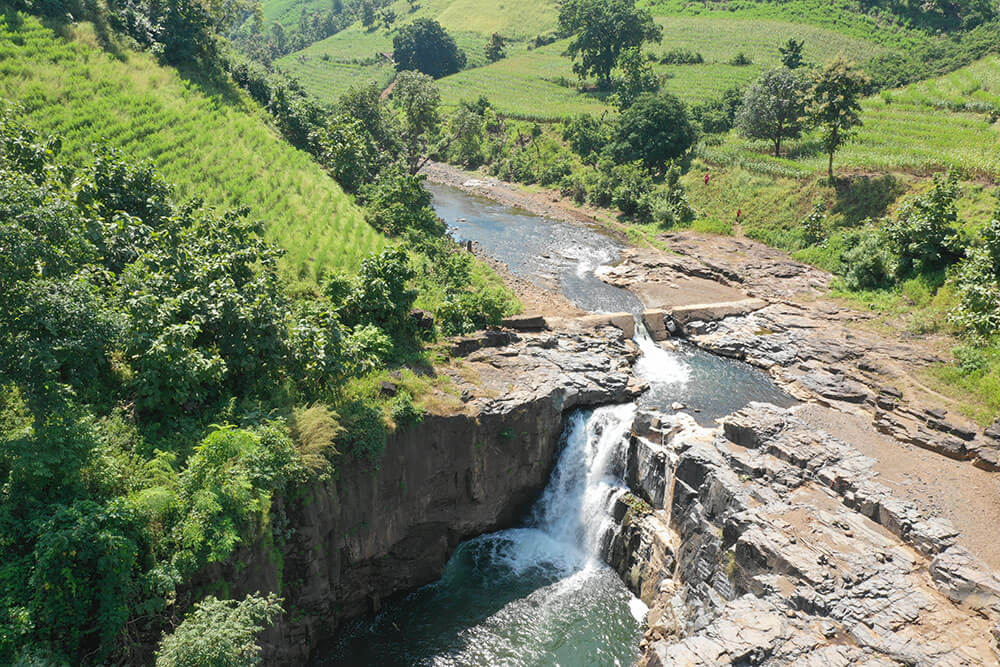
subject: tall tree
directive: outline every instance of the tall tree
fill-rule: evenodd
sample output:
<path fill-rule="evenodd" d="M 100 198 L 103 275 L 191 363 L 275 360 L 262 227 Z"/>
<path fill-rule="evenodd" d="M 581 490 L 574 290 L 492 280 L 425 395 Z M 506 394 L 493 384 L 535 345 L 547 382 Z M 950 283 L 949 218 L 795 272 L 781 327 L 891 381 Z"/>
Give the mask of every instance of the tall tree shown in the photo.
<path fill-rule="evenodd" d="M 760 79 L 747 90 L 736 118 L 736 126 L 743 135 L 750 138 L 769 140 L 773 143 L 775 157 L 780 156 L 782 138 L 794 138 L 801 134 L 805 110 L 805 94 L 808 86 L 803 76 L 783 67 L 764 72 Z"/>
<path fill-rule="evenodd" d="M 558 21 L 561 31 L 575 35 L 568 48 L 569 55 L 579 62 L 574 62 L 573 70 L 582 78 L 591 75 L 596 76 L 601 87 L 607 88 L 610 84 L 611 73 L 623 51 L 629 48 L 637 48 L 647 42 L 659 42 L 662 38 L 662 28 L 653 22 L 651 14 L 646 10 L 637 9 L 632 0 L 565 0 L 560 5 Z"/>
<path fill-rule="evenodd" d="M 808 96 L 807 113 L 810 123 L 821 130 L 821 140 L 829 157 L 828 166 L 829 181 L 834 182 L 833 161 L 834 153 L 846 141 L 853 129 L 863 124 L 858 114 L 860 107 L 860 99 L 868 85 L 870 79 L 851 63 L 839 57 L 821 69 L 812 73 L 812 86 Z"/>
<path fill-rule="evenodd" d="M 485 55 L 490 62 L 495 62 L 506 57 L 505 45 L 505 41 L 502 36 L 495 32 L 494 31 L 489 41 L 484 48 Z"/>
<path fill-rule="evenodd" d="M 779 47 L 782 62 L 785 67 L 791 70 L 801 67 L 804 63 L 802 54 L 802 50 L 804 46 L 804 40 L 797 41 L 791 37 L 784 46 Z"/>
<path fill-rule="evenodd" d="M 412 24 L 404 26 L 394 38 L 393 45 L 397 71 L 415 70 L 436 78 L 457 72 L 466 65 L 466 54 L 458 48 L 454 40 L 436 20 L 426 19 L 416 19 Z"/>
<path fill-rule="evenodd" d="M 426 158 L 420 159 L 425 153 L 430 138 L 437 130 L 440 123 L 440 115 L 439 111 L 441 96 L 431 77 L 420 72 L 404 71 L 398 75 L 393 92 L 393 99 L 401 113 L 403 129 L 403 142 L 405 147 L 407 162 L 411 173 L 416 173 L 425 162 Z"/>

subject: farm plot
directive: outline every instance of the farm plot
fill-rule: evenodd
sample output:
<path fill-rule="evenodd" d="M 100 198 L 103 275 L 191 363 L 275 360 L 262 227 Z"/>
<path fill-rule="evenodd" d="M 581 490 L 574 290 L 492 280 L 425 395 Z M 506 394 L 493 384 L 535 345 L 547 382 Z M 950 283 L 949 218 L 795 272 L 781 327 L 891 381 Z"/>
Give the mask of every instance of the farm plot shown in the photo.
<path fill-rule="evenodd" d="M 8 13 L 16 19 L 11 25 L 0 15 L 0 99 L 21 105 L 27 121 L 40 131 L 63 135 L 63 158 L 76 162 L 89 161 L 94 143 L 115 146 L 136 157 L 151 159 L 183 198 L 198 197 L 213 206 L 249 205 L 252 216 L 265 222 L 270 238 L 286 250 L 285 269 L 291 276 L 307 280 L 328 269 L 354 270 L 365 255 L 385 244 L 384 238 L 366 223 L 361 209 L 305 153 L 289 146 L 267 123 L 266 114 L 239 90 L 211 88 L 181 77 L 176 70 L 160 67 L 150 55 L 125 51 L 117 58 L 96 47 L 92 27 L 83 23 L 75 29 L 77 40 L 65 41 L 33 18 Z"/>

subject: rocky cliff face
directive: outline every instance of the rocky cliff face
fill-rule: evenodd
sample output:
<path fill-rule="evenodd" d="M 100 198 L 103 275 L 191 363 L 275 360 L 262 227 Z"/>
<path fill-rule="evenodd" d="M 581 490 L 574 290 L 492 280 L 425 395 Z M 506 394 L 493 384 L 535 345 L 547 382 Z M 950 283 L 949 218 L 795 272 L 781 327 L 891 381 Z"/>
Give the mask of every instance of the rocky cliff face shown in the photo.
<path fill-rule="evenodd" d="M 494 334 L 456 345 L 455 354 L 465 355 L 457 366 L 439 371 L 450 373 L 466 407 L 448 414 L 430 414 L 420 423 L 391 435 L 380 461 L 341 460 L 336 480 L 303 488 L 296 497 L 281 500 L 274 512 L 273 540 L 265 540 L 239 554 L 232 564 L 212 574 L 228 584 L 233 595 L 256 591 L 278 591 L 285 599 L 286 614 L 262 637 L 267 664 L 302 664 L 320 641 L 329 637 L 341 620 L 376 610 L 384 599 L 436 580 L 455 546 L 467 538 L 514 524 L 548 481 L 566 414 L 575 408 L 632 400 L 641 387 L 630 371 L 638 350 L 617 328 L 605 327 L 597 331 L 568 334 Z"/>
<path fill-rule="evenodd" d="M 723 420 L 721 429 L 703 429 L 685 417 L 640 416 L 628 450 L 628 481 L 636 497 L 618 512 L 623 525 L 610 547 L 610 559 L 629 585 L 651 607 L 641 665 L 981 665 L 998 663 L 1000 579 L 957 543 L 957 533 L 946 520 L 928 518 L 914 504 L 898 498 L 875 477 L 871 460 L 844 442 L 807 426 L 790 411 L 763 404 L 753 404 Z"/>

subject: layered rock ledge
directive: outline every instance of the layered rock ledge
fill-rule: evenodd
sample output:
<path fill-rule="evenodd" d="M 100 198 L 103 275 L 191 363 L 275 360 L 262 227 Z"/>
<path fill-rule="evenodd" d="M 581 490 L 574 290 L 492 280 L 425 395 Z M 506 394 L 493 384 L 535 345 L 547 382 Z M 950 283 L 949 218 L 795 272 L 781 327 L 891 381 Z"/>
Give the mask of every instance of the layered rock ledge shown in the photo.
<path fill-rule="evenodd" d="M 456 353 L 461 357 L 435 371 L 451 377 L 451 392 L 441 396 L 440 406 L 417 424 L 391 434 L 380 458 L 376 462 L 344 456 L 338 463 L 337 478 L 300 489 L 295 497 L 279 499 L 271 515 L 276 519 L 270 534 L 251 548 L 241 550 L 228 566 L 207 572 L 203 586 L 225 580 L 234 596 L 259 590 L 276 591 L 285 598 L 286 613 L 262 637 L 266 664 L 304 664 L 321 641 L 332 636 L 341 621 L 378 609 L 383 599 L 437 580 L 453 549 L 464 539 L 513 525 L 546 484 L 553 466 L 565 417 L 573 409 L 632 400 L 644 387 L 631 372 L 638 348 L 615 327 L 604 326 L 572 333 L 513 334 L 497 332 Z"/>
<path fill-rule="evenodd" d="M 618 512 L 623 527 L 609 547 L 610 560 L 633 590 L 651 607 L 640 665 L 993 665 L 999 661 L 1000 578 L 957 543 L 958 532 L 946 521 L 932 518 L 879 482 L 872 460 L 844 442 L 808 426 L 791 411 L 764 404 L 753 404 L 723 420 L 718 429 L 703 429 L 685 416 L 640 415 L 628 449 L 628 482 L 635 495 Z"/>

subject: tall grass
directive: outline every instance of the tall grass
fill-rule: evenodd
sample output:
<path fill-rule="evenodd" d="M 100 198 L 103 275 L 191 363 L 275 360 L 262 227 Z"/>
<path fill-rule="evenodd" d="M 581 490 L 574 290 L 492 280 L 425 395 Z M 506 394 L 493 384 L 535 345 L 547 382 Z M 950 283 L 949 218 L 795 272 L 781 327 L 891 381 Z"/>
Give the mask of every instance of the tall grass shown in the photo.
<path fill-rule="evenodd" d="M 384 238 L 368 225 L 354 201 L 303 152 L 289 146 L 268 123 L 268 115 L 234 87 L 221 83 L 209 84 L 181 76 L 176 70 L 159 66 L 152 56 L 123 49 L 115 55 L 97 48 L 92 29 L 85 23 L 72 28 L 73 39 L 65 40 L 35 19 L 10 12 L 0 15 L 0 98 L 23 105 L 30 124 L 43 132 L 62 134 L 64 158 L 80 163 L 89 160 L 93 144 L 115 145 L 134 157 L 152 159 L 167 180 L 175 184 L 181 198 L 197 197 L 214 206 L 248 205 L 252 216 L 265 222 L 270 238 L 286 250 L 285 269 L 292 277 L 311 281 L 318 272 L 333 268 L 354 270 L 362 257 L 385 244 Z"/>

